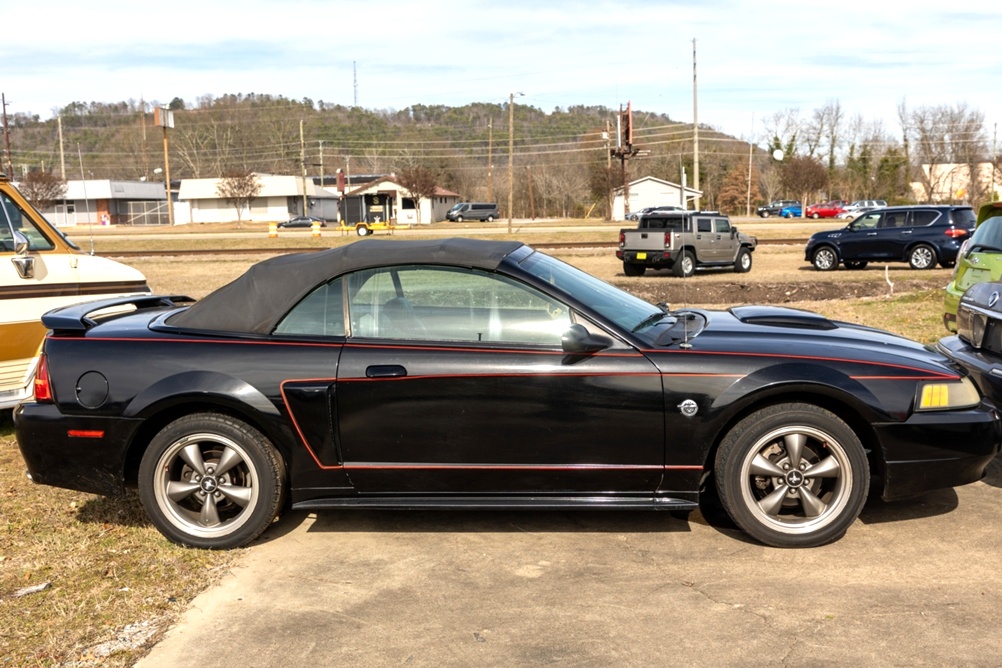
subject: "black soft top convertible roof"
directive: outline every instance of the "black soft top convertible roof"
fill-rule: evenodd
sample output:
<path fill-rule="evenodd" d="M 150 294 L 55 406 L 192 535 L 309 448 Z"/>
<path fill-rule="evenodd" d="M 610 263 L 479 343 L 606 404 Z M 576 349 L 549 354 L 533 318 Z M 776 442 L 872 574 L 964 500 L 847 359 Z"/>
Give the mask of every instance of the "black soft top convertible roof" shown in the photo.
<path fill-rule="evenodd" d="M 495 270 L 504 258 L 525 244 L 515 241 L 492 241 L 464 238 L 450 238 L 442 240 L 398 241 L 370 239 L 315 253 L 301 253 L 278 256 L 255 264 L 240 277 L 211 293 L 185 310 L 169 318 L 167 324 L 177 328 L 226 332 L 269 334 L 288 310 L 317 286 L 343 274 L 361 269 L 410 264 L 441 264 Z"/>

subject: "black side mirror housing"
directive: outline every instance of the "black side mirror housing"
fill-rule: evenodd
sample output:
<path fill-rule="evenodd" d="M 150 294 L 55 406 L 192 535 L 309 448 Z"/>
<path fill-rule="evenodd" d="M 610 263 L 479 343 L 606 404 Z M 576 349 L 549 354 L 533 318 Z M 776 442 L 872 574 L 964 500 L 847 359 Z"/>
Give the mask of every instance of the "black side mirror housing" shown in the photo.
<path fill-rule="evenodd" d="M 593 334 L 586 328 L 582 325 L 577 323 L 571 325 L 564 333 L 561 338 L 562 348 L 565 353 L 572 354 L 580 354 L 591 353 L 606 349 L 612 345 L 612 340 L 605 336 Z"/>

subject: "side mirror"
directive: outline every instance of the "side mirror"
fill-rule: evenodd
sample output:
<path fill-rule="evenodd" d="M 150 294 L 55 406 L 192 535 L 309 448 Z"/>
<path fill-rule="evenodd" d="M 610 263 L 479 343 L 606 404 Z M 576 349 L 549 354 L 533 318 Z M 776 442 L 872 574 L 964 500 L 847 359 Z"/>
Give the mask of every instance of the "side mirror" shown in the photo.
<path fill-rule="evenodd" d="M 21 232 L 15 231 L 13 233 L 14 248 L 16 255 L 10 259 L 14 265 L 19 276 L 23 279 L 30 279 L 34 278 L 34 268 L 35 258 L 27 254 L 30 246 L 29 241 Z"/>
<path fill-rule="evenodd" d="M 28 238 L 24 234 L 19 231 L 14 230 L 13 235 L 14 249 L 16 254 L 22 256 L 28 252 L 30 245 Z"/>
<path fill-rule="evenodd" d="M 570 354 L 579 354 L 596 352 L 605 349 L 612 345 L 612 341 L 607 337 L 600 335 L 593 334 L 581 324 L 572 324 L 565 332 L 562 336 L 561 342 L 563 351 Z"/>

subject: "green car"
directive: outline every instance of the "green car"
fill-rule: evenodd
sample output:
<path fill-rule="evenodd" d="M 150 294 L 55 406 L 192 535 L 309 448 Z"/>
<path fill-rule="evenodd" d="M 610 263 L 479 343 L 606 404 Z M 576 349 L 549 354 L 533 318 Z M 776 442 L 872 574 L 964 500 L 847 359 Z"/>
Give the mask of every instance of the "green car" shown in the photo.
<path fill-rule="evenodd" d="M 974 234 L 965 241 L 958 254 L 953 278 L 946 288 L 943 320 L 947 330 L 951 332 L 957 332 L 956 316 L 960 298 L 968 288 L 977 283 L 1002 280 L 1002 202 L 995 201 L 980 206 Z"/>

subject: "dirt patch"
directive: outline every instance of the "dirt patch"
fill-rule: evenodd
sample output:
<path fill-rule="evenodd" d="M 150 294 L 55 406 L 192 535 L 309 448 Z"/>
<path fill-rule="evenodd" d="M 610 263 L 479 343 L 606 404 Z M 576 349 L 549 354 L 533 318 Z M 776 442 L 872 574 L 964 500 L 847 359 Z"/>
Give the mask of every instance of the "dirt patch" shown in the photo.
<path fill-rule="evenodd" d="M 615 278 L 610 281 L 617 286 L 649 302 L 677 305 L 686 304 L 721 304 L 762 303 L 777 304 L 808 301 L 819 301 L 884 296 L 891 294 L 891 287 L 883 280 L 861 282 L 832 281 L 762 282 L 746 281 L 724 282 L 700 282 L 698 277 L 684 282 L 679 279 L 659 277 L 635 279 Z M 897 294 L 930 289 L 941 289 L 945 283 L 942 276 L 932 278 L 899 280 L 894 281 L 893 294 Z"/>

